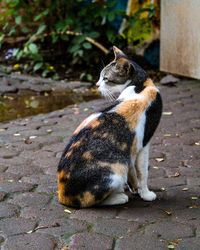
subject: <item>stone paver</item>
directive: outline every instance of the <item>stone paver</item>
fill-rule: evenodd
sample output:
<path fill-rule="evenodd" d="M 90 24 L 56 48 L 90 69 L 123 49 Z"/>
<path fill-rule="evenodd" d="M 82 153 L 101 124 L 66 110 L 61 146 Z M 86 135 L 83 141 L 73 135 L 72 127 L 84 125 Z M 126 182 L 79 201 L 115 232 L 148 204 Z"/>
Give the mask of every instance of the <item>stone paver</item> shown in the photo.
<path fill-rule="evenodd" d="M 141 250 L 177 249 L 184 250 L 189 249 L 200 250 L 200 130 L 200 81 L 183 80 L 179 82 L 176 87 L 160 87 L 164 104 L 164 111 L 161 123 L 152 141 L 150 157 L 150 168 L 149 183 L 151 188 L 157 193 L 158 199 L 153 202 L 144 202 L 137 196 L 132 197 L 128 204 L 120 206 L 91 208 L 79 210 L 66 207 L 58 203 L 56 195 L 56 167 L 65 144 L 77 125 L 89 114 L 105 105 L 105 100 L 98 100 L 69 107 L 61 110 L 0 124 L 0 245 L 3 250 L 36 250 L 67 249 L 71 250 L 86 249 Z M 48 79 L 45 83 L 27 76 L 15 76 L 3 80 L 1 92 L 30 88 L 48 92 L 53 88 L 60 88 L 65 89 L 71 87 L 62 82 L 56 84 Z"/>

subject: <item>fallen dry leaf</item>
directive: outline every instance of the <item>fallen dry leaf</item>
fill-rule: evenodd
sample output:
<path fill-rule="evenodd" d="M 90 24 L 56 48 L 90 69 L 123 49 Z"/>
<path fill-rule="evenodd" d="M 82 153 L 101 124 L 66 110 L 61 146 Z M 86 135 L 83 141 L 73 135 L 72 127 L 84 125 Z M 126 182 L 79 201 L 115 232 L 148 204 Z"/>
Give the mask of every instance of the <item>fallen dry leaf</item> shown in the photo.
<path fill-rule="evenodd" d="M 52 131 L 52 129 L 47 129 L 46 132 L 51 133 Z"/>
<path fill-rule="evenodd" d="M 69 247 L 65 246 L 60 249 L 62 250 L 68 250 L 68 248 Z"/>
<path fill-rule="evenodd" d="M 64 212 L 71 214 L 72 212 L 70 210 L 66 209 L 64 209 Z"/>
<path fill-rule="evenodd" d="M 182 239 L 175 239 L 177 240 L 170 241 L 168 244 L 168 249 L 175 249 L 175 248 L 179 243 Z"/>
<path fill-rule="evenodd" d="M 193 205 L 188 208 L 193 209 L 199 208 L 199 206 L 197 205 Z"/>
<path fill-rule="evenodd" d="M 192 196 L 191 199 L 193 200 L 197 200 L 199 198 L 195 196 Z"/>
<path fill-rule="evenodd" d="M 33 142 L 29 139 L 31 138 L 28 138 L 24 140 L 24 143 L 27 144 L 31 144 Z"/>
<path fill-rule="evenodd" d="M 154 159 L 158 162 L 163 162 L 164 160 L 164 158 L 156 158 Z"/>
<path fill-rule="evenodd" d="M 173 175 L 168 176 L 171 178 L 172 177 L 179 177 L 181 175 L 179 174 L 181 173 L 177 172 Z"/>
<path fill-rule="evenodd" d="M 34 232 L 34 230 L 31 230 L 25 233 L 30 234 Z"/>
<path fill-rule="evenodd" d="M 15 133 L 14 136 L 20 136 L 22 134 L 18 133 Z"/>
<path fill-rule="evenodd" d="M 169 216 L 173 215 L 172 214 L 172 212 L 170 211 L 164 210 L 165 213 Z"/>
<path fill-rule="evenodd" d="M 161 114 L 168 116 L 174 114 L 170 111 L 166 112 L 164 112 Z"/>
<path fill-rule="evenodd" d="M 181 160 L 181 165 L 188 168 L 191 168 L 190 164 L 189 166 L 188 164 L 188 160 L 183 160 L 182 162 Z"/>
<path fill-rule="evenodd" d="M 173 244 L 169 244 L 168 247 L 168 249 L 175 249 L 175 246 Z"/>
<path fill-rule="evenodd" d="M 32 135 L 34 136 L 29 136 L 29 139 L 34 139 L 38 136 L 36 136 Z"/>
<path fill-rule="evenodd" d="M 171 137 L 171 134 L 164 134 L 164 137 Z"/>

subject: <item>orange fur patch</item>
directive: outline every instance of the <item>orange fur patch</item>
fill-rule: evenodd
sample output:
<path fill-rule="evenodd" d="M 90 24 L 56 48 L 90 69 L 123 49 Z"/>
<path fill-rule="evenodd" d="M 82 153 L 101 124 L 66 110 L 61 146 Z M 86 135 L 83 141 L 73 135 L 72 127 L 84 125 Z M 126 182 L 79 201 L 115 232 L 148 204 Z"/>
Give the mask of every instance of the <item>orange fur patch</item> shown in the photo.
<path fill-rule="evenodd" d="M 86 207 L 94 205 L 96 203 L 95 201 L 95 197 L 91 192 L 87 191 L 83 193 L 83 196 L 79 197 L 79 199 L 81 203 L 81 207 Z"/>
<path fill-rule="evenodd" d="M 98 120 L 98 118 L 97 118 L 93 120 L 88 123 L 88 119 L 90 116 L 86 118 L 76 129 L 73 134 L 74 135 L 78 134 L 84 127 L 87 127 L 94 128 L 100 125 L 100 122 Z"/>
<path fill-rule="evenodd" d="M 131 186 L 132 189 L 136 190 L 138 189 L 138 185 L 137 174 L 135 169 L 130 169 L 129 167 L 128 177 L 128 181 Z M 135 166 L 130 167 L 133 168 L 135 168 Z"/>
<path fill-rule="evenodd" d="M 112 164 L 105 162 L 98 162 L 98 166 L 99 165 L 102 167 L 109 167 L 113 172 L 113 173 L 117 174 L 121 176 L 127 175 L 127 171 L 128 167 L 124 164 L 118 163 L 112 163 Z"/>
<path fill-rule="evenodd" d="M 126 58 L 120 57 L 122 58 L 117 59 L 117 64 L 122 66 L 127 63 L 128 63 L 128 60 Z"/>
<path fill-rule="evenodd" d="M 138 100 L 128 100 L 123 102 L 117 107 L 116 112 L 120 115 L 124 117 L 127 121 L 131 129 L 136 127 L 139 117 L 143 111 L 144 111 L 142 106 L 140 104 Z"/>
<path fill-rule="evenodd" d="M 72 202 L 70 198 L 65 195 L 65 187 L 67 179 L 70 177 L 70 173 L 64 173 L 66 172 L 62 170 L 62 171 L 58 173 L 57 178 L 58 194 L 58 199 L 60 203 L 66 205 L 70 205 L 68 206 L 72 205 Z"/>
<path fill-rule="evenodd" d="M 72 154 L 73 150 L 71 150 L 67 152 L 65 156 L 67 158 L 69 158 Z"/>
<path fill-rule="evenodd" d="M 137 144 L 137 138 L 135 137 L 132 143 L 131 148 L 131 155 L 136 155 L 138 153 Z"/>
<path fill-rule="evenodd" d="M 101 138 L 107 138 L 108 137 L 108 133 L 106 132 L 102 134 Z"/>
<path fill-rule="evenodd" d="M 97 119 L 95 120 L 94 120 L 90 122 L 88 127 L 93 128 L 99 127 L 98 126 L 102 123 Z"/>
<path fill-rule="evenodd" d="M 70 174 L 68 171 L 68 173 L 63 170 L 59 172 L 58 175 L 58 180 L 62 182 L 63 181 L 65 181 L 70 178 Z"/>
<path fill-rule="evenodd" d="M 91 160 L 93 158 L 91 152 L 89 151 L 87 151 L 83 153 L 82 157 L 86 159 L 87 160 Z"/>
<path fill-rule="evenodd" d="M 127 121 L 129 125 L 130 128 L 133 129 L 135 128 L 139 120 L 140 115 L 146 110 L 151 103 L 151 102 L 155 100 L 158 91 L 157 89 L 154 85 L 152 81 L 150 79 L 146 81 L 146 85 L 147 84 L 151 85 L 147 87 L 139 94 L 141 98 L 129 100 L 123 102 L 117 106 L 116 111 L 119 115 L 123 116 Z"/>
<path fill-rule="evenodd" d="M 144 83 L 144 85 L 145 87 L 150 86 L 155 86 L 153 82 L 149 77 Z"/>
<path fill-rule="evenodd" d="M 69 158 L 72 154 L 74 149 L 78 148 L 81 144 L 82 142 L 81 138 L 80 140 L 75 142 L 70 146 L 69 150 L 66 154 L 65 157 Z"/>
<path fill-rule="evenodd" d="M 86 125 L 87 123 L 87 119 L 89 118 L 87 118 L 84 120 L 83 121 L 76 129 L 73 134 L 74 135 L 78 134 Z"/>
<path fill-rule="evenodd" d="M 122 143 L 120 146 L 123 151 L 125 151 L 127 149 L 128 145 L 126 143 Z"/>
<path fill-rule="evenodd" d="M 70 147 L 70 149 L 72 149 L 76 148 L 80 146 L 82 142 L 82 140 L 81 140 L 74 142 Z"/>

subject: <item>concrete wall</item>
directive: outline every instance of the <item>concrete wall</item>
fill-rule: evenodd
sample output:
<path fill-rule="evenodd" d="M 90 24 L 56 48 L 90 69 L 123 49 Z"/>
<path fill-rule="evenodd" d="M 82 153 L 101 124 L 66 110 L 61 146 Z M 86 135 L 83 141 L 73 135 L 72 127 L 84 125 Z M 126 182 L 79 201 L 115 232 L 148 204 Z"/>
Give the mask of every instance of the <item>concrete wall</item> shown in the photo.
<path fill-rule="evenodd" d="M 178 74 L 195 78 L 200 79 L 200 0 L 161 0 L 161 36 L 160 59 L 160 70 L 172 73 Z"/>

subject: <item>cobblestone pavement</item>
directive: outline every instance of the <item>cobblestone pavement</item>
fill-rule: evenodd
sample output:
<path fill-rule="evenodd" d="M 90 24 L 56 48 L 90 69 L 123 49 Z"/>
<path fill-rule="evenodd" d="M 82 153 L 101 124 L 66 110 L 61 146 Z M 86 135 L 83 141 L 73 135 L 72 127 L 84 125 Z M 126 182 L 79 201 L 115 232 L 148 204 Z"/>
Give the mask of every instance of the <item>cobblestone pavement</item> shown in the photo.
<path fill-rule="evenodd" d="M 28 90 L 35 91 L 40 93 L 42 92 L 63 91 L 68 91 L 72 90 L 72 86 L 73 86 L 73 90 L 81 90 L 81 88 L 86 88 L 91 86 L 91 83 L 86 82 L 74 81 L 72 82 L 63 80 L 61 81 L 56 81 L 54 80 L 37 77 L 15 73 L 13 73 L 9 75 L 4 74 L 0 71 L 0 94 L 13 93 L 19 93 L 24 90 Z"/>
<path fill-rule="evenodd" d="M 83 118 L 104 104 L 103 100 L 93 101 L 47 114 L 0 124 L 0 181 L 1 185 L 0 198 L 0 244 L 2 249 L 15 250 L 49 250 L 53 249 L 74 250 L 78 249 L 96 250 L 100 249 L 129 250 L 152 250 L 163 249 L 200 250 L 200 244 L 200 108 L 200 81 L 182 81 L 175 87 L 161 87 L 164 104 L 164 111 L 161 123 L 152 141 L 150 160 L 150 187 L 158 194 L 158 199 L 153 202 L 144 202 L 138 197 L 133 197 L 128 204 L 121 206 L 84 209 L 77 210 L 60 205 L 57 200 L 56 193 L 56 167 L 62 151 L 67 141 L 75 128 Z"/>

